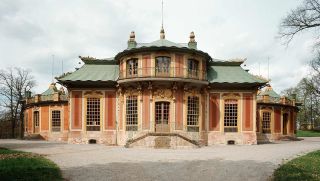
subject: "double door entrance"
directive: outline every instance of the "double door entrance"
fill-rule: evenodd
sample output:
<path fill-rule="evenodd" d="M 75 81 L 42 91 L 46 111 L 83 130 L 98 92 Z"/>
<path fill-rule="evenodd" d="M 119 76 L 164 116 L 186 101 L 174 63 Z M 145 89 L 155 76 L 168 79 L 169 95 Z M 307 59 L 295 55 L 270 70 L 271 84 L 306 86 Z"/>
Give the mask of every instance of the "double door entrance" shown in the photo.
<path fill-rule="evenodd" d="M 163 102 L 155 102 L 155 132 L 170 132 L 169 120 L 170 116 L 169 117 L 170 111 L 170 104 L 171 103 L 162 101 Z"/>

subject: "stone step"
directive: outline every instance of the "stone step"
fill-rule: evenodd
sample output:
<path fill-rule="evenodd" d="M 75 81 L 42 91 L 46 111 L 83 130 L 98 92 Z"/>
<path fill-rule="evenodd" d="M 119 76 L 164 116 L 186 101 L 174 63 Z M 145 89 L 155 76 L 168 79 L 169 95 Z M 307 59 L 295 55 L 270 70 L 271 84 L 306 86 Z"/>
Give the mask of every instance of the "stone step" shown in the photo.
<path fill-rule="evenodd" d="M 42 136 L 39 134 L 31 134 L 26 136 L 23 138 L 26 140 L 44 140 Z"/>
<path fill-rule="evenodd" d="M 132 144 L 144 139 L 151 136 L 156 137 L 154 140 L 155 142 L 154 148 L 170 148 L 170 142 L 172 137 L 178 137 L 186 141 L 199 148 L 201 145 L 198 141 L 190 139 L 177 133 L 162 133 L 150 132 L 152 133 L 147 133 L 143 135 L 133 139 L 128 140 L 125 146 L 127 148 L 129 148 Z"/>

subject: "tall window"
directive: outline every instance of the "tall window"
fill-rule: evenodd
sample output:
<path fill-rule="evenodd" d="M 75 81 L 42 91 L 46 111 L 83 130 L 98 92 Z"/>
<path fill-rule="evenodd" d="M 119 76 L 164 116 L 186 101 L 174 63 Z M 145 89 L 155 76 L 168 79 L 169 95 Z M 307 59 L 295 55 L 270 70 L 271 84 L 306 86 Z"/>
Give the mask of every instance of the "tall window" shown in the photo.
<path fill-rule="evenodd" d="M 236 132 L 238 131 L 237 127 L 238 117 L 238 107 L 237 100 L 235 99 L 227 99 L 226 101 L 225 99 L 224 112 L 224 131 L 227 132 Z"/>
<path fill-rule="evenodd" d="M 199 64 L 197 60 L 192 59 L 188 59 L 188 77 L 193 78 L 197 78 L 198 76 L 198 64 Z"/>
<path fill-rule="evenodd" d="M 87 131 L 100 131 L 100 98 L 87 98 L 87 112 L 86 117 Z"/>
<path fill-rule="evenodd" d="M 24 119 L 24 124 L 25 132 L 29 131 L 28 130 L 28 113 L 25 113 L 24 117 L 25 121 Z"/>
<path fill-rule="evenodd" d="M 134 76 L 138 75 L 138 59 L 130 59 L 128 60 L 127 61 L 127 66 L 126 64 L 127 70 L 127 76 Z"/>
<path fill-rule="evenodd" d="M 170 57 L 166 57 L 162 56 L 160 57 L 156 57 L 156 65 L 155 69 L 156 73 L 156 76 L 169 76 L 170 74 L 170 61 L 171 63 Z"/>
<path fill-rule="evenodd" d="M 137 100 L 137 96 L 128 96 L 126 100 L 126 130 L 129 131 L 137 131 L 138 129 L 138 113 Z"/>
<path fill-rule="evenodd" d="M 52 131 L 55 132 L 60 132 L 61 130 L 61 115 L 59 110 L 54 110 L 51 112 L 52 116 L 51 114 L 52 118 Z"/>
<path fill-rule="evenodd" d="M 39 111 L 34 111 L 34 125 L 35 127 L 39 127 Z"/>
<path fill-rule="evenodd" d="M 199 98 L 195 96 L 189 96 L 188 98 L 188 102 L 187 107 L 188 105 L 187 112 L 187 130 L 190 131 L 198 132 L 199 130 Z"/>
<path fill-rule="evenodd" d="M 271 133 L 270 127 L 271 117 L 271 113 L 269 112 L 263 112 L 262 121 L 262 132 L 265 133 Z"/>

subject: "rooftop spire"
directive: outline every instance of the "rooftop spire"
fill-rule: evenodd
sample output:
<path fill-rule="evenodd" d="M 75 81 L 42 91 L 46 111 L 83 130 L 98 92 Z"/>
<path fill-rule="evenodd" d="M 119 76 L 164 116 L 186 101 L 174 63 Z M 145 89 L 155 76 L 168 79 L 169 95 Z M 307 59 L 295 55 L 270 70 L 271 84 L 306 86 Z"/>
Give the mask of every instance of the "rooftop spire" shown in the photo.
<path fill-rule="evenodd" d="M 163 0 L 162 1 L 162 21 L 160 35 L 160 39 L 165 39 L 165 32 L 163 26 Z"/>

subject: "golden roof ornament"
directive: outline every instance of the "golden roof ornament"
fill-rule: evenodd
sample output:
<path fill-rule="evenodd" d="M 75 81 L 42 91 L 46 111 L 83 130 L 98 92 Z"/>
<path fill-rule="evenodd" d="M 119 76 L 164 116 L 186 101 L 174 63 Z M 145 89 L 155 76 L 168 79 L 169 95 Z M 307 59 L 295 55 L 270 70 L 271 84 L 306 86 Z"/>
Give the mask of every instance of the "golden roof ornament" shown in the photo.
<path fill-rule="evenodd" d="M 188 43 L 188 47 L 192 49 L 197 49 L 197 42 L 195 40 L 195 35 L 193 31 L 190 33 L 189 39 L 190 38 L 189 42 Z"/>
<path fill-rule="evenodd" d="M 129 41 L 135 41 L 135 32 L 133 31 L 131 31 Z"/>
<path fill-rule="evenodd" d="M 160 39 L 165 39 L 165 32 L 162 26 L 161 28 L 160 35 Z"/>
<path fill-rule="evenodd" d="M 267 84 L 266 91 L 270 91 L 273 90 L 273 89 L 270 84 L 268 86 Z"/>
<path fill-rule="evenodd" d="M 190 36 L 190 42 L 195 42 L 195 35 L 193 31 L 191 32 L 189 38 Z"/>
<path fill-rule="evenodd" d="M 135 48 L 136 48 L 137 44 L 137 42 L 135 40 L 135 32 L 133 31 L 131 31 L 128 42 L 128 49 Z"/>

